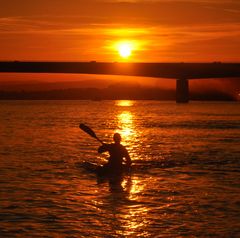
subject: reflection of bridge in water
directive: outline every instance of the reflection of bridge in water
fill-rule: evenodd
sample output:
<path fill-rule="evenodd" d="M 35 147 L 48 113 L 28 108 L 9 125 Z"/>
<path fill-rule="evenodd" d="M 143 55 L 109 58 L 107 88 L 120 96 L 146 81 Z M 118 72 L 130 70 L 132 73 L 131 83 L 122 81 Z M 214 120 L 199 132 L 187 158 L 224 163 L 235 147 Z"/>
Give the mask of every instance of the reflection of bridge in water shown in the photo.
<path fill-rule="evenodd" d="M 99 63 L 94 61 L 92 62 L 20 62 L 16 61 L 14 62 L 0 62 L 0 72 L 36 73 L 68 73 L 91 74 L 118 75 L 152 77 L 167 78 L 176 79 L 176 101 L 182 103 L 188 102 L 189 98 L 189 85 L 188 81 L 192 79 L 217 78 L 240 77 L 240 63 L 168 63 Z"/>

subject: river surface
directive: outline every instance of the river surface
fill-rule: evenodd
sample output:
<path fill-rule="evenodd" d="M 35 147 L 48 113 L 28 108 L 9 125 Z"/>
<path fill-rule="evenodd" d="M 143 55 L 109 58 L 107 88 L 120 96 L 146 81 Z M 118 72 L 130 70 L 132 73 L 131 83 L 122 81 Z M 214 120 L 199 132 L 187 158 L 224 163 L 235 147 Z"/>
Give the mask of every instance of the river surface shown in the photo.
<path fill-rule="evenodd" d="M 240 237 L 240 103 L 204 103 L 200 102 L 178 105 L 173 102 L 145 101 L 0 101 L 0 237 L 114 237 Z M 97 150 L 99 143 L 79 129 L 79 123 L 84 123 L 91 127 L 104 142 L 111 143 L 113 132 L 122 133 L 123 143 L 127 148 L 133 161 L 134 171 L 117 181 L 110 179 L 101 179 L 85 170 L 80 166 L 83 161 L 104 164 L 107 155 L 98 155 Z"/>

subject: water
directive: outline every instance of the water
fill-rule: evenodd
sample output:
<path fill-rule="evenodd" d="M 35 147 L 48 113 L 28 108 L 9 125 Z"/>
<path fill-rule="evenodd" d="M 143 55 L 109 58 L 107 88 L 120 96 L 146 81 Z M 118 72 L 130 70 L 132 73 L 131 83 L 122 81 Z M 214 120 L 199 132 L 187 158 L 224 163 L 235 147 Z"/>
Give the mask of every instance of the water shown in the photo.
<path fill-rule="evenodd" d="M 239 167 L 240 149 L 240 103 L 192 103 L 184 105 L 177 105 L 173 102 L 140 101 L 0 101 L 0 237 L 171 237 L 239 237 L 240 233 Z M 125 176 L 121 181 L 100 180 L 77 165 L 83 161 L 103 163 L 106 157 L 98 155 L 96 150 L 99 145 L 97 141 L 82 132 L 78 127 L 80 122 L 85 123 L 93 128 L 101 139 L 110 143 L 113 132 L 120 132 L 133 160 L 135 171 L 132 175 Z"/>

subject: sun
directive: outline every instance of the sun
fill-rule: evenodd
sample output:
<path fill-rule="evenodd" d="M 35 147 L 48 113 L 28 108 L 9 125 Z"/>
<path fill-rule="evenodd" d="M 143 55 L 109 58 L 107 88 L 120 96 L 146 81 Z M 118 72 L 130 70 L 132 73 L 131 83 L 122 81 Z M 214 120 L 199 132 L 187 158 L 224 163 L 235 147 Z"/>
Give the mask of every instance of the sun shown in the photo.
<path fill-rule="evenodd" d="M 123 42 L 119 43 L 117 47 L 119 54 L 122 58 L 127 58 L 131 56 L 133 48 L 132 44 L 129 42 Z"/>
<path fill-rule="evenodd" d="M 128 58 L 131 54 L 132 52 L 132 48 L 130 44 L 128 43 L 123 43 L 121 44 L 120 44 L 118 49 L 120 56 L 124 58 Z"/>

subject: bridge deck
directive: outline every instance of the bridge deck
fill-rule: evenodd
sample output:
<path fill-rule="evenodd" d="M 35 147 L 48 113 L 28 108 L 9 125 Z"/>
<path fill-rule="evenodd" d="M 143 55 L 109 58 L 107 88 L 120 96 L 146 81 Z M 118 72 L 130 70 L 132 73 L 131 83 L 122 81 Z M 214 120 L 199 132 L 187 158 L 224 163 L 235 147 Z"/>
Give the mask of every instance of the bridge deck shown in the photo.
<path fill-rule="evenodd" d="M 169 78 L 180 79 L 184 78 L 187 79 L 210 78 L 215 78 L 236 77 L 240 77 L 240 63 L 111 63 L 89 62 L 23 62 L 16 61 L 12 62 L 0 62 L 0 72 L 45 73 L 68 73 L 91 74 L 121 75 L 136 76 Z"/>

